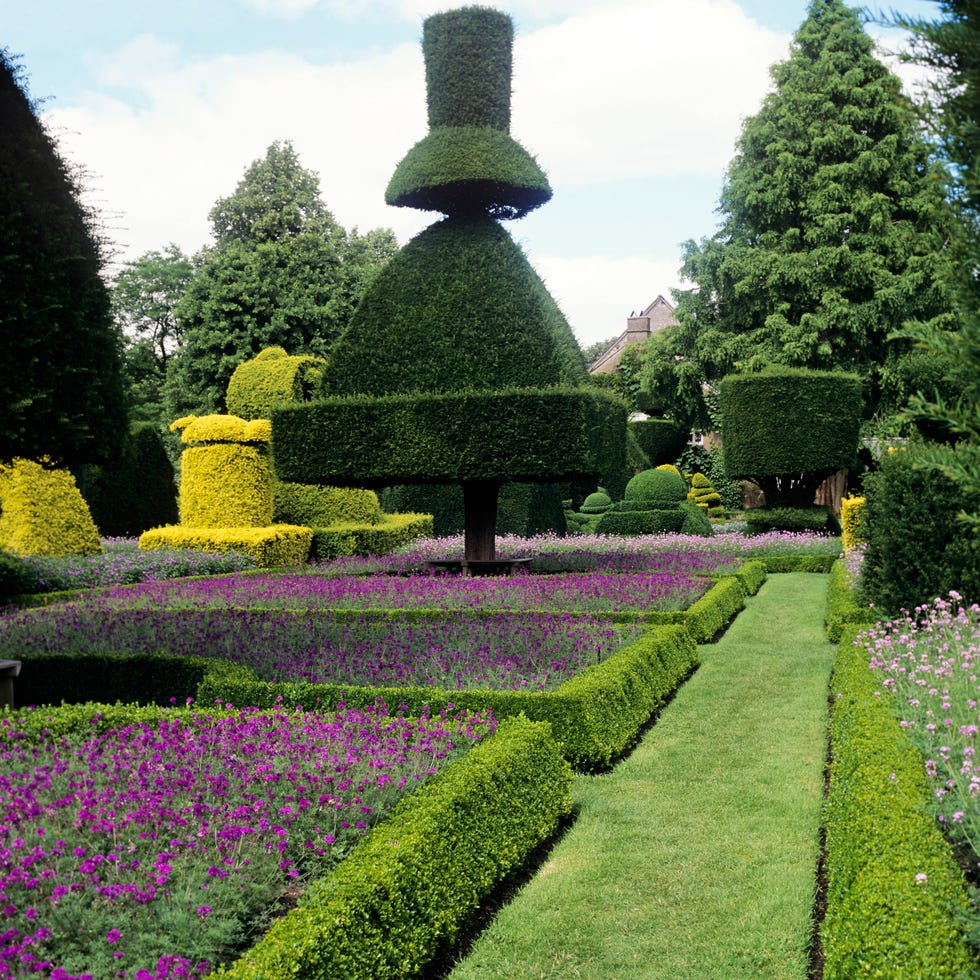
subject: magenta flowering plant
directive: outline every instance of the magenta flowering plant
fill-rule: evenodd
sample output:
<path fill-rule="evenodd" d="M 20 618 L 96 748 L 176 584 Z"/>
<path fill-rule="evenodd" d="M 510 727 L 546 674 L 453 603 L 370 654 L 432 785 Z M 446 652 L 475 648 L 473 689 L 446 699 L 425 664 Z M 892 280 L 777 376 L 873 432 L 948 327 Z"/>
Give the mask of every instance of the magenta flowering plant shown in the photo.
<path fill-rule="evenodd" d="M 871 669 L 880 675 L 881 694 L 889 698 L 905 732 L 924 755 L 926 772 L 933 787 L 937 816 L 953 843 L 970 848 L 976 867 L 980 867 L 980 758 L 977 753 L 980 727 L 980 605 L 965 605 L 957 592 L 950 592 L 946 598 L 938 597 L 933 602 L 862 632 L 855 641 L 869 651 Z"/>
<path fill-rule="evenodd" d="M 500 577 L 469 577 L 441 574 L 338 576 L 273 572 L 184 581 L 157 581 L 108 590 L 100 599 L 110 608 L 209 608 L 328 609 L 409 608 L 505 610 L 563 610 L 584 612 L 673 611 L 685 609 L 704 594 L 711 582 L 699 570 L 674 568 L 641 572 L 596 572 L 541 575 L 522 574 Z"/>
<path fill-rule="evenodd" d="M 364 686 L 433 686 L 454 689 L 482 688 L 552 690 L 587 666 L 600 662 L 640 634 L 641 624 L 617 624 L 600 615 L 504 612 L 484 614 L 472 610 L 412 623 L 408 615 L 286 612 L 260 609 L 112 609 L 101 596 L 0 618 L 0 656 L 11 654 L 25 658 L 52 650 L 62 654 L 119 652 L 209 656 L 245 664 L 264 680 L 334 682 Z"/>
<path fill-rule="evenodd" d="M 320 714 L 286 711 L 172 712 L 153 725 L 147 722 L 54 740 L 27 735 L 12 715 L 3 727 L 0 807 L 0 975 L 63 978 L 198 977 L 242 949 L 296 893 L 299 882 L 327 872 L 398 799 L 431 776 L 451 758 L 494 730 L 496 721 L 484 714 L 407 719 L 379 704 L 371 709 Z"/>

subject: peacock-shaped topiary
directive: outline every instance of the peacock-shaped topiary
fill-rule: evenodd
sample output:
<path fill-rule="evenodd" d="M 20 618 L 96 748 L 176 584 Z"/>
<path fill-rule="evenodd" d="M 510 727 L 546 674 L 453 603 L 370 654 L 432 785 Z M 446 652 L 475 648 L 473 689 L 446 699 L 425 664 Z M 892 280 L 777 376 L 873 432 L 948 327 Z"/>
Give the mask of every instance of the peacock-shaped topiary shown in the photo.
<path fill-rule="evenodd" d="M 317 402 L 279 407 L 272 412 L 275 471 L 286 481 L 375 487 L 417 483 L 454 483 L 462 485 L 466 562 L 495 561 L 495 526 L 499 486 L 506 481 L 553 482 L 595 477 L 624 468 L 627 407 L 619 399 L 588 385 L 586 366 L 568 322 L 523 253 L 498 221 L 521 216 L 550 199 L 551 189 L 536 162 L 509 135 L 513 26 L 508 15 L 484 7 L 467 7 L 428 17 L 423 34 L 430 133 L 397 166 L 385 196 L 389 204 L 436 211 L 445 215 L 402 248 L 369 286 L 348 326 L 330 353 Z"/>

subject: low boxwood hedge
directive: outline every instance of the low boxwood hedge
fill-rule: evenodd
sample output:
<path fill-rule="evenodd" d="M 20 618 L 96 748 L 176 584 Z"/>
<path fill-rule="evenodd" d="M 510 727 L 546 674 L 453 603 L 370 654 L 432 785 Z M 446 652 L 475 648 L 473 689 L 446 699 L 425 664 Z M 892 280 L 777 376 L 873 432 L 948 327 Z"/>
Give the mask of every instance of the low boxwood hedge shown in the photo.
<path fill-rule="evenodd" d="M 839 643 L 844 629 L 848 625 L 872 625 L 880 619 L 869 605 L 860 603 L 858 591 L 852 583 L 845 564 L 838 560 L 831 569 L 829 575 L 825 622 L 828 639 L 833 643 Z"/>
<path fill-rule="evenodd" d="M 821 933 L 825 980 L 853 980 L 858 977 L 903 978 L 976 977 L 980 964 L 965 941 L 956 917 L 968 904 L 965 880 L 929 808 L 931 792 L 922 759 L 880 696 L 863 647 L 853 645 L 857 627 L 843 630 L 832 677 L 833 713 L 831 723 L 832 759 L 828 795 L 825 806 L 827 906 Z"/>
<path fill-rule="evenodd" d="M 228 968 L 219 968 L 211 975 L 236 980 L 266 980 L 273 977 L 301 977 L 305 980 L 333 980 L 338 977 L 408 977 L 421 975 L 437 954 L 456 939 L 483 898 L 511 871 L 520 867 L 537 844 L 551 836 L 571 810 L 571 772 L 543 724 L 516 717 L 502 723 L 493 737 L 478 745 L 415 793 L 403 799 L 332 874 L 311 884 L 296 907 L 277 921 L 257 945 Z"/>

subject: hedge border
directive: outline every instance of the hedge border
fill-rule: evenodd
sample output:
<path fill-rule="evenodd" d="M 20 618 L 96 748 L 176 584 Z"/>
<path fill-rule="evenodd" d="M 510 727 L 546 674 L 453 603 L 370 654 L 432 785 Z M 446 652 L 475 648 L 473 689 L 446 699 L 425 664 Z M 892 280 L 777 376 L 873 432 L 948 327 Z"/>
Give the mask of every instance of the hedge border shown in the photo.
<path fill-rule="evenodd" d="M 823 820 L 826 832 L 827 908 L 821 931 L 825 980 L 853 980 L 858 977 L 973 977 L 980 965 L 957 923 L 957 915 L 968 907 L 967 886 L 950 848 L 929 811 L 930 791 L 921 755 L 909 741 L 877 690 L 865 651 L 854 643 L 859 627 L 850 626 L 843 631 L 832 676 L 833 713 L 831 720 L 832 763 Z"/>
<path fill-rule="evenodd" d="M 508 873 L 524 864 L 534 847 L 554 834 L 562 818 L 571 814 L 571 771 L 550 737 L 548 726 L 517 717 L 501 723 L 496 733 L 432 779 L 427 785 L 401 802 L 330 875 L 311 883 L 297 907 L 278 920 L 255 946 L 229 967 L 216 970 L 212 976 L 244 980 L 299 976 L 307 980 L 330 980 L 337 977 L 407 977 L 419 975 L 440 951 L 454 941 L 480 903 Z"/>

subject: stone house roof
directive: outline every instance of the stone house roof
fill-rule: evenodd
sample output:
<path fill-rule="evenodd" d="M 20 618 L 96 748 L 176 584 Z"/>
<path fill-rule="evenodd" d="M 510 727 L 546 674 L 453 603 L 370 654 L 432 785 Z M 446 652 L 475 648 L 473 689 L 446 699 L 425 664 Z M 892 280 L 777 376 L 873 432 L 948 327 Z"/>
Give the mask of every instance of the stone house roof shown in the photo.
<path fill-rule="evenodd" d="M 674 315 L 674 308 L 662 295 L 658 295 L 652 303 L 638 314 L 634 312 L 627 319 L 626 331 L 593 361 L 589 368 L 590 374 L 614 373 L 624 350 L 627 346 L 645 341 L 654 333 L 678 322 Z"/>

